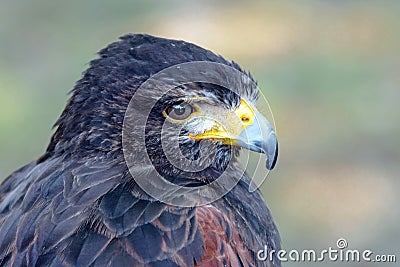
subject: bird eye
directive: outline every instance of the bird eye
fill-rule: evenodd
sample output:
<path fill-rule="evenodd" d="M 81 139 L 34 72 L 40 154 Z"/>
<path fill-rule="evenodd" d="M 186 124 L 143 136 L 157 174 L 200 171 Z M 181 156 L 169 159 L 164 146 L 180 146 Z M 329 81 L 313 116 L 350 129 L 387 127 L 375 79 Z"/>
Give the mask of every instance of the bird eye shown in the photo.
<path fill-rule="evenodd" d="M 168 107 L 165 111 L 166 115 L 172 119 L 177 120 L 182 120 L 186 119 L 193 113 L 194 109 L 192 106 L 187 103 L 183 102 L 181 103 L 174 104 Z"/>

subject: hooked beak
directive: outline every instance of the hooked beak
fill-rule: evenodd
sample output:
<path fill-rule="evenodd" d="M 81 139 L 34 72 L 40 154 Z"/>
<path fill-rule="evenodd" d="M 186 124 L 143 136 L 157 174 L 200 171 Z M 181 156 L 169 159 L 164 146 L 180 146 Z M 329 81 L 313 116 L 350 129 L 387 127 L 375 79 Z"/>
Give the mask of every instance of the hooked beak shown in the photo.
<path fill-rule="evenodd" d="M 278 153 L 278 144 L 277 140 L 276 135 L 271 125 L 268 121 L 262 114 L 255 110 L 254 115 L 254 120 L 252 124 L 242 130 L 236 140 L 237 145 L 242 147 L 257 152 L 266 154 L 266 167 L 268 170 L 272 170 L 276 164 Z"/>
<path fill-rule="evenodd" d="M 215 123 L 215 126 L 208 130 L 199 134 L 194 135 L 190 134 L 189 137 L 194 140 L 209 139 L 221 140 L 222 142 L 226 144 L 239 146 L 250 150 L 266 154 L 266 167 L 268 170 L 272 170 L 276 164 L 278 153 L 278 142 L 273 128 L 266 118 L 253 107 L 243 100 L 242 99 L 240 106 L 235 112 L 227 114 L 225 119 L 221 120 L 223 127 L 219 124 Z M 211 123 L 215 122 L 211 118 Z"/>

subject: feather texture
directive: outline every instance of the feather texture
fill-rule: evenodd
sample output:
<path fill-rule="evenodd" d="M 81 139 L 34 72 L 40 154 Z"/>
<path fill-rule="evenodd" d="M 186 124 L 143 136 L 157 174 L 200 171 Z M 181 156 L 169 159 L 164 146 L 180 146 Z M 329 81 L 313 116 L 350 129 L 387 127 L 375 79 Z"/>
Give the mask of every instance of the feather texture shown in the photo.
<path fill-rule="evenodd" d="M 226 163 L 238 153 L 231 153 L 227 146 L 220 146 L 212 166 L 197 173 L 178 170 L 168 163 L 161 149 L 159 134 L 163 122 L 161 114 L 156 108 L 149 118 L 148 147 L 135 146 L 135 138 L 131 139 L 134 152 L 135 177 L 130 173 L 122 151 L 122 127 L 125 113 L 130 99 L 139 85 L 154 73 L 175 64 L 193 61 L 207 61 L 221 63 L 244 72 L 236 63 L 230 62 L 211 52 L 189 43 L 153 37 L 148 35 L 129 35 L 101 50 L 99 59 L 94 60 L 74 89 L 72 97 L 56 125 L 57 129 L 45 153 L 42 157 L 14 172 L 0 185 L 0 266 L 164 266 L 198 267 L 209 266 L 280 266 L 278 259 L 263 262 L 256 259 L 256 253 L 266 245 L 277 251 L 280 247 L 279 235 L 269 212 L 258 190 L 252 193 L 247 191 L 250 179 L 237 168 L 229 174 L 240 182 L 234 188 L 219 200 L 204 206 L 180 207 L 166 204 L 155 199 L 143 191 L 135 181 L 139 179 L 149 179 L 149 166 L 143 165 L 142 153 L 146 148 L 156 168 L 170 181 L 187 186 L 202 185 L 218 178 Z M 222 88 L 201 84 L 192 84 L 171 93 L 172 98 L 176 92 L 211 97 L 212 102 L 235 106 L 238 102 L 237 96 Z M 243 87 L 244 93 L 255 101 L 258 94 L 255 88 Z M 155 97 L 159 92 L 150 90 L 148 96 Z M 196 146 L 183 147 L 190 153 L 190 149 L 196 150 Z"/>

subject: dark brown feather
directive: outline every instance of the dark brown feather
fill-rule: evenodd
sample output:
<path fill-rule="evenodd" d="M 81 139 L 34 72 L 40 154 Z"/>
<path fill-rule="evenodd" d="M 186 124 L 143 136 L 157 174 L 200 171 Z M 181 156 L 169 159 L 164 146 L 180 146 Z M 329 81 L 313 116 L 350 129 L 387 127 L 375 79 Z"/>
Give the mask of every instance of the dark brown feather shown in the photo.
<path fill-rule="evenodd" d="M 263 262 L 257 260 L 256 253 L 266 245 L 272 249 L 280 249 L 279 235 L 269 211 L 258 191 L 252 193 L 248 192 L 249 178 L 238 169 L 229 174 L 241 179 L 234 189 L 217 201 L 201 207 L 178 207 L 165 204 L 148 195 L 136 184 L 135 179 L 149 179 L 149 166 L 142 166 L 141 152 L 147 149 L 151 158 L 158 164 L 156 168 L 170 180 L 192 186 L 215 180 L 233 155 L 228 146 L 220 146 L 216 159 L 212 166 L 199 173 L 182 172 L 165 162 L 161 148 L 159 134 L 163 122 L 158 110 L 149 119 L 151 127 L 148 133 L 151 146 L 143 148 L 133 145 L 137 160 L 134 167 L 138 170 L 134 180 L 130 173 L 122 151 L 122 127 L 127 106 L 136 89 L 153 74 L 172 65 L 193 61 L 207 61 L 221 63 L 243 72 L 238 65 L 193 44 L 144 35 L 128 35 L 99 52 L 101 57 L 91 62 L 91 66 L 76 85 L 69 103 L 56 124 L 57 128 L 45 154 L 37 160 L 11 174 L 0 186 L 0 266 L 168 266 L 192 267 L 197 266 L 281 266 L 277 259 Z M 226 97 L 225 102 L 237 103 L 237 96 L 222 89 L 198 84 L 181 90 L 216 92 L 214 102 Z M 255 99 L 258 93 L 255 89 L 242 88 Z M 157 96 L 159 92 L 150 90 L 149 95 Z M 185 147 L 189 153 L 192 147 Z"/>

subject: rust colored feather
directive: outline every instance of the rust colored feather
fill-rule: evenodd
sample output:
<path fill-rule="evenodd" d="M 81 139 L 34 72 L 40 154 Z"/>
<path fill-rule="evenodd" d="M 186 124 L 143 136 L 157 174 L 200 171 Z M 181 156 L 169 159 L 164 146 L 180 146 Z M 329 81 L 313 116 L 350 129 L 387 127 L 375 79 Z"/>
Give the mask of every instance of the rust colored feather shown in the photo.
<path fill-rule="evenodd" d="M 197 208 L 196 213 L 204 240 L 204 248 L 205 252 L 204 257 L 196 266 L 200 267 L 217 266 L 230 266 L 234 267 L 239 266 L 249 266 L 254 265 L 252 257 L 244 242 L 237 232 L 235 228 L 234 222 L 230 221 L 226 214 L 223 213 L 213 206 L 209 205 Z"/>

